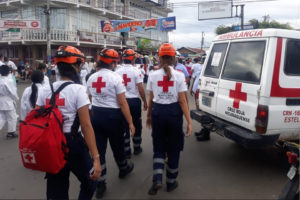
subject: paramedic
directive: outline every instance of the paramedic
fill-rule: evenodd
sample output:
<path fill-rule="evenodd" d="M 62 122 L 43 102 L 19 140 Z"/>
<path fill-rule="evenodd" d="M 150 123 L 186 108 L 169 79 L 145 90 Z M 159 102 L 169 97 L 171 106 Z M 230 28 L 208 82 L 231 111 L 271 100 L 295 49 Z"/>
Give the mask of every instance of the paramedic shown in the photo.
<path fill-rule="evenodd" d="M 119 57 L 118 53 L 112 49 L 104 49 L 100 52 L 98 66 L 100 69 L 89 78 L 87 84 L 87 89 L 88 93 L 92 99 L 92 122 L 95 132 L 97 142 L 97 146 L 100 154 L 100 159 L 102 167 L 102 173 L 100 179 L 99 177 L 96 193 L 96 198 L 102 198 L 106 189 L 106 170 L 107 170 L 105 157 L 107 146 L 107 140 L 109 140 L 113 155 L 119 169 L 119 178 L 123 179 L 133 170 L 134 166 L 132 162 L 125 159 L 124 146 L 124 134 L 125 130 L 123 125 L 124 121 L 123 115 L 124 116 L 129 125 L 133 137 L 135 130 L 127 101 L 125 95 L 126 89 L 123 83 L 122 77 L 111 69 L 116 67 Z"/>
<path fill-rule="evenodd" d="M 62 113 L 64 119 L 63 130 L 66 137 L 69 150 L 67 163 L 63 169 L 57 174 L 46 173 L 47 185 L 47 199 L 68 199 L 69 181 L 70 172 L 73 172 L 81 183 L 79 196 L 78 199 L 86 200 L 87 199 L 92 199 L 92 197 L 96 188 L 96 181 L 101 173 L 101 166 L 93 129 L 90 120 L 88 107 L 90 103 L 85 87 L 74 82 L 78 80 L 78 73 L 80 70 L 80 66 L 84 61 L 84 56 L 77 48 L 70 46 L 60 46 L 55 55 L 55 60 L 61 79 L 53 84 L 54 92 L 63 84 L 67 82 L 71 82 L 73 83 L 65 87 L 57 96 L 56 104 Z M 37 106 L 44 106 L 48 102 L 52 94 L 51 87 L 47 85 L 38 95 Z M 80 122 L 81 130 L 84 136 L 77 130 Z M 93 168 L 95 172 L 89 172 Z"/>
<path fill-rule="evenodd" d="M 16 106 L 16 102 L 19 98 L 18 99 L 17 89 L 15 84 L 13 80 L 9 75 L 10 75 L 10 70 L 8 66 L 6 65 L 1 65 L 0 68 L 0 121 L 0 130 L 2 129 L 6 122 L 7 122 L 8 126 L 8 132 L 6 137 L 9 138 L 15 138 L 19 136 L 14 132 L 16 131 L 17 119 Z"/>
<path fill-rule="evenodd" d="M 126 93 L 125 93 L 128 104 L 129 104 L 130 112 L 132 116 L 134 125 L 136 129 L 135 136 L 134 134 L 133 141 L 134 151 L 134 155 L 139 155 L 142 151 L 141 145 L 142 139 L 142 130 L 141 101 L 139 97 L 142 97 L 144 110 L 147 110 L 147 103 L 145 93 L 143 86 L 143 76 L 140 71 L 140 70 L 133 66 L 133 62 L 135 57 L 135 51 L 131 49 L 126 49 L 128 50 L 124 50 L 122 58 L 124 63 L 122 68 L 120 68 L 116 71 L 123 79 L 124 84 L 126 88 Z M 127 158 L 131 158 L 130 135 L 129 127 L 126 122 L 125 145 L 125 154 Z"/>
<path fill-rule="evenodd" d="M 47 71 L 47 65 L 44 63 L 40 63 L 38 66 L 38 70 L 40 70 L 44 75 L 44 79 L 42 83 L 43 88 L 44 87 L 49 85 L 49 79 L 46 75 Z"/>
<path fill-rule="evenodd" d="M 162 185 L 162 179 L 164 167 L 164 160 L 167 152 L 168 157 L 166 179 L 167 187 L 167 191 L 170 192 L 177 188 L 178 184 L 176 180 L 178 175 L 179 157 L 180 153 L 183 149 L 184 144 L 183 121 L 183 114 L 187 121 L 187 128 L 185 136 L 190 136 L 192 127 L 186 96 L 187 86 L 186 86 L 184 74 L 173 69 L 173 66 L 175 62 L 175 48 L 170 44 L 166 43 L 160 46 L 159 53 L 160 65 L 158 70 L 150 73 L 147 88 L 150 92 L 149 97 L 147 117 L 147 127 L 152 128 L 153 148 L 154 153 L 153 158 L 153 184 L 147 194 L 155 195 Z"/>
<path fill-rule="evenodd" d="M 44 75 L 42 71 L 38 70 L 35 71 L 34 70 L 31 76 L 32 85 L 26 88 L 23 93 L 21 100 L 20 110 L 21 120 L 24 120 L 28 113 L 35 107 L 38 95 L 39 90 L 42 88 L 42 83 L 44 80 Z"/>

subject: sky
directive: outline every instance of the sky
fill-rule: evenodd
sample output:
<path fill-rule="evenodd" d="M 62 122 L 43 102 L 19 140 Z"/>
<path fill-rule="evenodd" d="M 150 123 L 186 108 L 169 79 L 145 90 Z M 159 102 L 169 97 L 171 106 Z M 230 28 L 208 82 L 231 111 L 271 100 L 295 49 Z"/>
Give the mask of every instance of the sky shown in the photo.
<path fill-rule="evenodd" d="M 177 49 L 183 46 L 188 47 L 200 48 L 201 44 L 201 32 L 203 31 L 205 35 L 204 43 L 204 47 L 209 47 L 211 42 L 215 38 L 216 34 L 214 33 L 217 26 L 222 25 L 240 25 L 240 18 L 219 19 L 209 20 L 204 20 L 198 21 L 198 7 L 185 7 L 183 8 L 174 8 L 174 12 L 169 14 L 169 16 L 176 16 L 176 30 L 169 33 L 169 40 Z M 270 20 L 275 20 L 281 23 L 289 23 L 292 27 L 296 29 L 300 29 L 300 0 L 278 0 L 276 1 L 266 2 L 262 2 L 242 3 L 246 5 L 244 6 L 245 25 L 251 19 L 255 18 L 261 21 L 263 16 L 268 15 L 270 16 Z M 186 2 L 191 2 L 212 1 L 210 0 L 169 0 L 173 3 Z"/>

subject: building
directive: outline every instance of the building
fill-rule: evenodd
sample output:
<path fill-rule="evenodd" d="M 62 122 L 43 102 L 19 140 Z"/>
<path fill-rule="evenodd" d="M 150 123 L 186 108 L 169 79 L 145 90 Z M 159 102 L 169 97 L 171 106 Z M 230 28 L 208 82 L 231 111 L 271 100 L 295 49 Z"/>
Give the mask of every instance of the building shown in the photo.
<path fill-rule="evenodd" d="M 200 57 L 205 54 L 206 51 L 202 49 L 198 48 L 182 47 L 176 50 L 183 56 L 186 57 Z"/>
<path fill-rule="evenodd" d="M 126 20 L 156 18 L 167 17 L 172 10 L 171 5 L 168 0 L 72 0 L 51 0 L 50 3 L 51 34 L 52 56 L 59 45 L 72 45 L 78 47 L 87 56 L 91 56 L 96 57 L 98 50 L 106 47 L 118 49 L 127 48 L 137 48 L 138 41 L 141 39 L 147 39 L 158 46 L 160 43 L 168 41 L 168 32 L 156 31 L 140 32 L 124 34 L 116 33 L 102 33 L 100 20 L 119 19 Z M 45 13 L 47 0 L 0 0 L 0 20 L 12 19 L 29 20 L 40 20 L 41 29 L 0 30 L 0 53 L 11 58 L 16 61 L 21 60 L 26 62 L 33 63 L 38 60 L 46 60 L 46 15 Z"/>

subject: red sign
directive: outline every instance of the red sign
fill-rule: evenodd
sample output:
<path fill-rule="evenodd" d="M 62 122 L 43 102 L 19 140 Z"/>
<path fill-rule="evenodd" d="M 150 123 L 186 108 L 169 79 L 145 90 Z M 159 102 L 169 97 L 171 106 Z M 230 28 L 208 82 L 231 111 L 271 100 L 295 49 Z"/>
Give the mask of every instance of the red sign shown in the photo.
<path fill-rule="evenodd" d="M 39 29 L 40 27 L 40 21 L 38 20 L 0 20 L 0 30 L 6 30 L 10 28 L 30 29 Z"/>

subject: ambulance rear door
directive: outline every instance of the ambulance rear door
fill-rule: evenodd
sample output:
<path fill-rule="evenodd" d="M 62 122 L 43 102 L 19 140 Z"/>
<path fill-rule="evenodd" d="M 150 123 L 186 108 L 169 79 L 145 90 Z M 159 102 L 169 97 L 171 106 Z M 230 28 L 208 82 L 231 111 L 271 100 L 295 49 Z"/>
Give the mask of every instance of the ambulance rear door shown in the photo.
<path fill-rule="evenodd" d="M 199 108 L 203 111 L 204 111 L 213 115 L 215 115 L 216 109 L 217 99 L 216 99 L 218 91 L 219 83 L 219 78 L 222 68 L 224 60 L 228 46 L 228 41 L 224 41 L 222 42 L 218 42 L 214 43 L 210 50 L 209 56 L 205 64 L 205 67 L 201 74 L 199 84 L 200 84 L 199 91 L 200 89 L 199 96 Z"/>
<path fill-rule="evenodd" d="M 223 69 L 220 76 L 219 89 L 217 97 L 217 103 L 216 110 L 217 116 L 230 122 L 253 131 L 255 131 L 255 121 L 259 99 L 258 95 L 261 85 L 261 74 L 264 66 L 267 43 L 267 39 L 246 39 L 234 40 L 230 42 Z"/>

